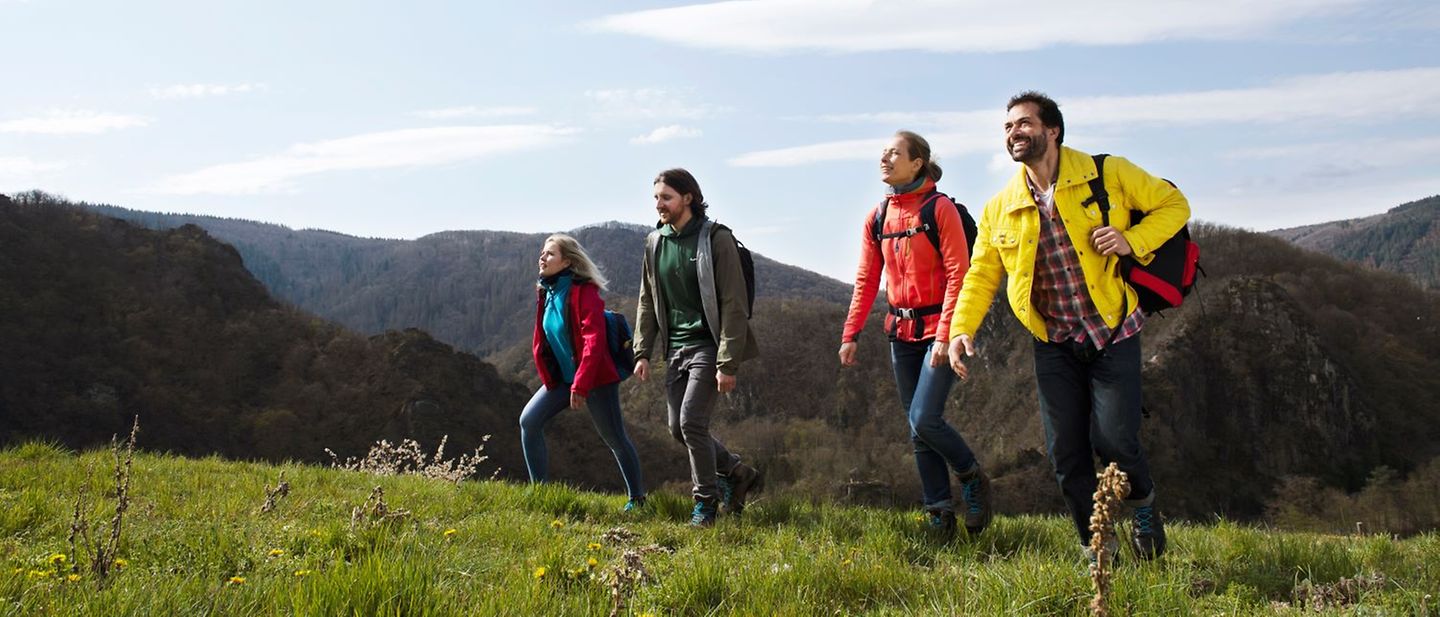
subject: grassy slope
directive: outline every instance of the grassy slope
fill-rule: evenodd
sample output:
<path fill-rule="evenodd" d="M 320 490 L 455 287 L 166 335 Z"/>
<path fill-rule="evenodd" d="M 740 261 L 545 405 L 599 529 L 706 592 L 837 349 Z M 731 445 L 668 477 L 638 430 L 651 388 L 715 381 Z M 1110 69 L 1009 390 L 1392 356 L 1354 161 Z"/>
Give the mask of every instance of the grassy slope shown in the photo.
<path fill-rule="evenodd" d="M 417 615 L 482 614 L 545 615 L 608 614 L 611 595 L 600 574 L 615 566 L 625 546 L 601 537 L 621 525 L 639 535 L 632 545 L 658 544 L 675 550 L 645 557 L 651 580 L 637 589 L 625 614 L 1084 614 L 1091 588 L 1068 530 L 1060 517 L 1000 517 L 980 539 L 938 545 L 921 534 L 914 513 L 804 503 L 765 495 L 741 520 L 724 520 L 711 531 L 686 529 L 687 500 L 675 495 L 654 494 L 651 511 L 631 518 L 618 512 L 624 497 L 581 492 L 561 486 L 523 486 L 487 481 L 456 484 L 413 477 L 384 477 L 295 465 L 279 466 L 143 454 L 136 457 L 121 555 L 129 564 L 101 587 L 87 571 L 75 582 L 43 575 L 53 554 L 70 552 L 66 538 L 77 491 L 88 485 L 92 522 L 108 521 L 113 510 L 110 452 L 77 454 L 35 444 L 0 450 L 0 615 L 302 614 Z M 1388 614 L 1440 614 L 1440 538 L 1435 533 L 1398 541 L 1383 537 L 1331 537 L 1260 530 L 1221 522 L 1217 525 L 1171 525 L 1172 552 L 1159 564 L 1125 563 L 1116 576 L 1113 604 L 1123 614 L 1266 614 L 1290 611 L 1271 602 L 1289 601 L 1298 582 L 1332 583 L 1343 577 L 1383 573 L 1386 584 L 1361 596 L 1361 604 Z M 351 528 L 351 512 L 379 485 L 390 507 L 414 511 L 401 521 Z M 258 509 L 282 471 L 292 490 L 268 515 Z"/>

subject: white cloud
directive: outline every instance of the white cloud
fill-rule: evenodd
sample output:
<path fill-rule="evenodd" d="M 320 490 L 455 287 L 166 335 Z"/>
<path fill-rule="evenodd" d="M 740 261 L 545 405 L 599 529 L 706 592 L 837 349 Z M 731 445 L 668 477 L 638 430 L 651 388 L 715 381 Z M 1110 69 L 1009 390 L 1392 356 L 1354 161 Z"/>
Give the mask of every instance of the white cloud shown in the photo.
<path fill-rule="evenodd" d="M 26 188 L 33 188 L 33 183 L 39 178 L 67 168 L 70 164 L 62 162 L 46 162 L 36 161 L 28 157 L 20 156 L 16 157 L 0 157 L 0 181 L 13 188 L 19 185 L 27 185 Z"/>
<path fill-rule="evenodd" d="M 1303 160 L 1322 157 L 1332 161 L 1347 161 L 1371 167 L 1378 167 L 1403 163 L 1426 157 L 1440 156 L 1440 136 L 1409 139 L 1371 139 L 1300 144 L 1280 146 L 1236 149 L 1227 154 L 1228 158 L 1261 160 L 1270 159 Z"/>
<path fill-rule="evenodd" d="M 535 107 L 513 106 L 479 107 L 475 106 L 462 106 L 410 112 L 411 116 L 435 120 L 449 120 L 467 118 L 492 119 L 500 117 L 534 115 L 539 111 Z"/>
<path fill-rule="evenodd" d="M 630 144 L 641 145 L 656 144 L 676 139 L 701 137 L 703 133 L 700 129 L 678 125 L 667 125 L 655 129 L 649 133 L 635 137 L 630 140 Z"/>
<path fill-rule="evenodd" d="M 544 125 L 498 125 L 494 126 L 457 126 L 399 130 L 365 134 L 334 140 L 294 145 L 282 153 L 243 162 L 217 165 L 167 178 L 150 190 L 157 193 L 180 195 L 207 194 L 248 194 L 291 190 L 296 179 L 328 172 L 435 166 L 451 164 L 507 153 L 547 147 L 566 142 L 577 130 L 569 128 Z"/>
<path fill-rule="evenodd" d="M 729 108 L 710 104 L 689 102 L 690 93 L 659 88 L 642 88 L 638 89 L 607 89 L 586 91 L 584 95 L 597 105 L 594 114 L 599 118 L 633 120 L 674 119 L 693 120 L 711 117 L 729 112 Z"/>
<path fill-rule="evenodd" d="M 985 0 L 732 0 L 610 15 L 586 24 L 591 30 L 646 37 L 682 46 L 766 53 L 815 51 L 860 52 L 904 50 L 983 53 L 1032 50 L 1061 45 L 1115 46 L 1177 40 L 1226 40 L 1260 36 L 1305 18 L 1342 12 L 1374 0 L 1211 0 L 1203 3 L 1190 0 L 1097 0 L 1085 3 L 1062 0 L 1031 0 L 1020 11 L 1003 9 Z"/>
<path fill-rule="evenodd" d="M 1234 123 L 1281 124 L 1323 121 L 1329 125 L 1342 122 L 1374 123 L 1440 115 L 1440 68 L 1424 67 L 1386 71 L 1347 72 L 1285 78 L 1270 86 L 1155 95 L 1094 97 L 1060 101 L 1067 127 L 1116 131 L 1139 125 L 1208 125 Z M 999 105 L 992 111 L 940 112 L 896 112 L 819 116 L 822 121 L 853 123 L 882 123 L 889 127 L 906 126 L 933 127 L 938 130 L 926 135 L 938 153 L 951 155 L 999 148 L 1004 112 Z M 858 160 L 877 155 L 876 139 L 839 141 L 747 153 L 730 159 L 730 164 L 738 166 L 775 165 L 800 165 L 841 160 Z"/>
<path fill-rule="evenodd" d="M 78 110 L 52 110 L 38 116 L 5 121 L 0 121 L 0 133 L 11 133 L 57 135 L 98 134 L 113 130 L 145 126 L 150 124 L 150 119 L 139 116 Z"/>
<path fill-rule="evenodd" d="M 264 91 L 268 89 L 268 85 L 261 83 L 244 83 L 242 84 L 179 84 L 160 87 L 153 87 L 149 90 L 152 98 L 159 100 L 184 99 L 194 99 Z"/>

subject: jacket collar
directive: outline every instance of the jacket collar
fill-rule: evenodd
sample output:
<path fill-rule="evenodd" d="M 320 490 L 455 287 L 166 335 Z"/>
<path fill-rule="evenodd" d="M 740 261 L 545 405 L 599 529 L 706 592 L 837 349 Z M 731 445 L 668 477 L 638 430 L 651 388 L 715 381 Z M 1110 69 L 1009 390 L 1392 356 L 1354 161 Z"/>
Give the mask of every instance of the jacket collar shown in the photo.
<path fill-rule="evenodd" d="M 921 180 L 899 187 L 887 186 L 887 198 L 892 203 L 897 205 L 919 203 L 926 195 L 935 190 L 936 182 L 926 176 Z"/>
<path fill-rule="evenodd" d="M 1093 160 L 1089 154 L 1061 145 L 1059 167 L 1055 188 L 1057 192 L 1076 185 L 1087 183 L 1097 175 Z M 1004 191 L 1005 199 L 1004 213 L 1010 213 L 1029 207 L 1037 207 L 1030 192 L 1025 168 L 1022 164 Z"/>

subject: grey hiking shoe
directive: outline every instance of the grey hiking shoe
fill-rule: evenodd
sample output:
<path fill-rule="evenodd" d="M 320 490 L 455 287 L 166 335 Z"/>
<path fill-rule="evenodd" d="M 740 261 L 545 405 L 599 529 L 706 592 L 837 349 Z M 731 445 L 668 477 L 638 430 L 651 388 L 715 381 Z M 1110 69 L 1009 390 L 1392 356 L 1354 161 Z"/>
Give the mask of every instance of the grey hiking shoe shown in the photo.
<path fill-rule="evenodd" d="M 1153 505 L 1134 507 L 1131 544 L 1138 558 L 1142 560 L 1150 560 L 1157 559 L 1165 552 L 1167 542 L 1162 517 Z"/>
<path fill-rule="evenodd" d="M 740 462 L 728 475 L 719 477 L 719 484 L 722 494 L 721 503 L 726 513 L 738 515 L 743 512 L 749 496 L 752 492 L 758 493 L 764 490 L 764 475 L 762 471 Z"/>
<path fill-rule="evenodd" d="M 990 479 L 977 464 L 971 471 L 965 474 L 957 474 L 957 478 L 961 485 L 963 501 L 966 507 L 964 514 L 964 525 L 970 535 L 978 535 L 989 525 L 993 517 L 993 512 Z"/>

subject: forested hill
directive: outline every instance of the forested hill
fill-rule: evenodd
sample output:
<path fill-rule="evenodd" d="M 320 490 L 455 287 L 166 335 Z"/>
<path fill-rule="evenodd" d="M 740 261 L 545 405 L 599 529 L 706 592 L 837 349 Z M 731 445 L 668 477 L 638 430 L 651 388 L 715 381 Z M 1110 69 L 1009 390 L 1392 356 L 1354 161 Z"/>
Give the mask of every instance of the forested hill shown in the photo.
<path fill-rule="evenodd" d="M 517 439 L 513 416 L 528 394 L 522 386 L 502 378 L 493 367 L 413 329 L 367 338 L 272 300 L 261 284 L 245 270 L 236 251 L 194 226 L 156 232 L 76 207 L 15 203 L 0 195 L 0 380 L 0 444 L 38 436 L 74 447 L 93 445 L 128 431 L 133 415 L 140 415 L 150 448 L 192 455 L 217 453 L 238 458 L 326 460 L 325 447 L 346 455 L 362 455 L 376 439 L 417 438 L 433 448 L 448 433 L 450 453 L 472 450 L 488 433 L 507 440 Z M 517 451 L 496 448 L 494 461 L 511 470 L 524 469 Z"/>
<path fill-rule="evenodd" d="M 1317 251 L 1345 260 L 1405 275 L 1427 289 L 1440 289 L 1440 194 L 1395 207 L 1382 214 L 1368 217 L 1272 231 L 1271 234 L 1308 249 Z"/>
<path fill-rule="evenodd" d="M 321 230 L 294 230 L 274 224 L 196 215 L 143 212 L 105 205 L 79 204 L 99 213 L 160 230 L 193 223 L 238 250 L 247 268 L 278 298 L 368 335 L 392 329 L 419 328 L 462 350 L 484 356 L 529 338 L 536 258 L 546 234 L 487 231 L 443 231 L 411 241 L 354 237 Z M 644 237 L 650 228 L 635 224 L 605 223 L 572 231 L 612 281 L 606 300 L 621 309 L 632 305 L 637 294 Z M 848 302 L 851 287 L 833 279 L 756 255 L 757 297 L 777 299 L 790 298 Z M 27 193 L 16 198 L 27 203 L 65 203 L 42 193 Z M 736 234 L 744 241 L 743 229 Z"/>
<path fill-rule="evenodd" d="M 269 299 L 232 249 L 213 241 L 197 226 L 154 232 L 67 206 L 6 203 L 0 215 L 0 301 L 7 352 L 0 367 L 0 441 L 23 435 L 53 436 L 69 443 L 107 438 L 135 412 L 164 420 L 145 424 L 176 452 L 314 459 L 322 446 L 357 448 L 371 438 L 497 435 L 491 450 L 510 471 L 521 470 L 515 420 L 528 392 L 515 382 L 535 379 L 522 336 L 496 355 L 499 370 L 414 331 L 365 339 Z M 1150 319 L 1145 327 L 1146 441 L 1169 516 L 1254 518 L 1274 512 L 1317 512 L 1336 501 L 1315 496 L 1364 488 L 1385 497 L 1387 526 L 1402 533 L 1440 524 L 1434 504 L 1413 507 L 1397 496 L 1440 481 L 1440 298 L 1397 276 L 1305 251 L 1270 236 L 1201 224 L 1193 226 L 1210 275 L 1182 308 Z M 841 369 L 835 356 L 845 305 L 832 300 L 760 298 L 752 324 L 760 336 L 761 357 L 742 368 L 736 391 L 721 400 L 716 433 L 737 451 L 767 469 L 774 489 L 815 496 L 908 504 L 918 493 L 904 413 L 898 408 L 886 344 L 873 319 L 860 341 L 861 367 Z M 1031 340 L 1003 306 L 995 306 L 981 331 L 971 380 L 957 386 L 946 410 L 995 477 L 996 497 L 1003 512 L 1060 511 L 1035 406 Z M 686 482 L 684 453 L 667 435 L 662 378 L 622 386 L 624 410 L 652 486 Z M 618 475 L 583 414 L 563 414 L 551 439 L 552 478 L 618 489 Z M 529 331 L 533 293 L 527 270 L 540 237 L 491 233 L 469 253 L 512 250 L 524 270 L 511 317 Z M 586 231 L 597 256 L 634 253 L 642 230 L 599 226 Z M 447 311 L 422 293 L 416 304 Z M 418 240 L 414 250 L 437 250 Z"/>

